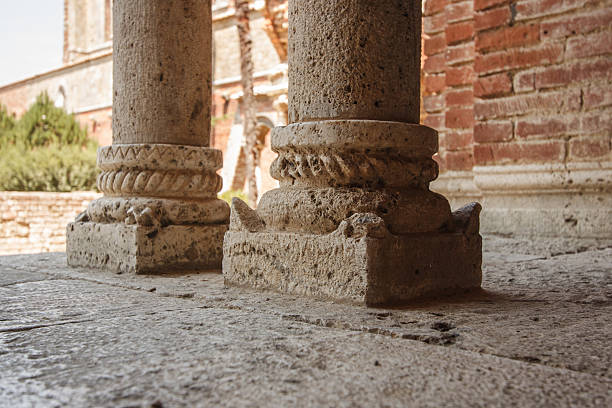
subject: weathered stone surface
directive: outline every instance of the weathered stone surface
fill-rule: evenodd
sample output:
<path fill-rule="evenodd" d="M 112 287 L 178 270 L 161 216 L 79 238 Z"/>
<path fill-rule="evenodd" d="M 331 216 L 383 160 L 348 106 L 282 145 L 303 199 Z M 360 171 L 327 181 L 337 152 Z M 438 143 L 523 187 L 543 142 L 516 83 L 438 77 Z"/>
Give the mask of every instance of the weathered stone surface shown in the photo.
<path fill-rule="evenodd" d="M 222 178 L 216 173 L 222 166 L 222 151 L 210 148 L 180 145 L 156 144 L 117 144 L 100 148 L 97 162 L 102 171 L 97 180 L 98 188 L 107 196 L 147 196 L 205 198 L 216 198 L 216 193 L 222 189 Z"/>
<path fill-rule="evenodd" d="M 179 225 L 227 223 L 229 215 L 229 207 L 226 202 L 218 199 L 193 200 L 166 198 L 144 197 L 102 197 L 90 203 L 87 209 L 87 216 L 91 221 L 107 223 L 124 222 L 128 224 L 151 225 Z M 143 219 L 142 215 L 149 215 Z"/>
<path fill-rule="evenodd" d="M 299 231 L 317 234 L 329 233 L 335 230 L 341 222 L 356 213 L 375 213 L 383 219 L 391 233 L 404 234 L 438 231 L 450 218 L 451 214 L 449 203 L 443 196 L 426 190 L 416 189 L 328 188 L 293 188 L 289 187 L 269 191 L 262 196 L 257 211 L 268 227 L 281 231 Z"/>
<path fill-rule="evenodd" d="M 96 268 L 103 268 L 120 273 L 151 273 L 168 272 L 168 270 L 195 269 L 217 269 L 221 266 L 223 234 L 227 231 L 227 224 L 212 225 L 132 225 L 117 223 L 73 222 L 67 226 L 67 256 L 68 265 Z"/>
<path fill-rule="evenodd" d="M 486 210 L 482 214 L 485 231 L 519 236 L 607 238 L 612 236 L 612 195 L 612 162 L 586 163 L 568 163 L 492 166 L 479 166 L 474 169 L 475 183 L 482 192 Z"/>
<path fill-rule="evenodd" d="M 267 192 L 261 198 L 257 211 L 268 227 L 281 231 L 299 231 L 318 234 L 333 232 L 340 223 L 355 213 L 375 213 L 384 219 L 390 231 L 397 234 L 436 231 L 450 218 L 450 206 L 445 198 L 428 190 L 428 184 L 437 177 L 438 169 L 436 162 L 431 158 L 437 148 L 437 133 L 433 129 L 415 124 L 369 120 L 328 120 L 317 122 L 297 123 L 284 127 L 274 128 L 272 135 L 272 147 L 280 155 L 273 163 L 270 171 L 273 177 L 279 180 L 281 188 Z"/>
<path fill-rule="evenodd" d="M 151 2 L 147 0 L 138 0 L 126 2 L 114 2 L 113 7 L 113 143 L 162 143 L 201 146 L 208 146 L 210 142 L 210 118 L 212 59 L 212 21 L 211 0 L 171 0 L 160 2 Z"/>
<path fill-rule="evenodd" d="M 78 216 L 67 228 L 68 265 L 108 269 L 112 271 L 141 273 L 165 271 L 172 269 L 218 268 L 221 264 L 223 235 L 229 221 L 229 206 L 215 197 L 222 187 L 222 179 L 216 172 L 222 167 L 222 152 L 209 148 L 210 130 L 212 28 L 211 1 L 175 0 L 154 3 L 139 0 L 113 3 L 114 56 L 113 107 L 113 145 L 98 149 L 98 165 L 102 171 L 98 178 L 98 187 L 105 196 L 90 203 L 86 212 Z"/>
<path fill-rule="evenodd" d="M 387 230 L 384 220 L 372 213 L 356 214 L 341 222 L 337 230 L 328 234 L 311 234 L 283 232 L 276 230 L 263 230 L 255 212 L 235 198 L 232 208 L 232 219 L 229 232 L 225 235 L 223 269 L 226 284 L 276 290 L 282 292 L 370 305 L 401 304 L 431 295 L 436 296 L 479 288 L 481 281 L 481 239 L 478 233 L 479 204 L 457 212 L 449 231 L 422 234 L 394 235 Z M 260 225 L 258 229 L 247 228 L 252 225 Z"/>
<path fill-rule="evenodd" d="M 437 131 L 419 124 L 421 4 L 414 2 L 375 2 L 363 0 L 315 0 L 289 3 L 289 125 L 272 130 L 272 149 L 280 155 L 271 166 L 271 175 L 280 182 L 280 188 L 263 194 L 255 213 L 241 203 L 233 204 L 230 230 L 225 236 L 223 272 L 227 284 L 269 289 L 290 293 L 373 305 L 409 302 L 421 297 L 446 295 L 480 287 L 481 278 L 481 241 L 478 232 L 479 204 L 467 209 L 454 220 L 447 198 L 429 190 L 429 183 L 438 176 L 438 165 L 432 158 L 438 148 Z"/>
<path fill-rule="evenodd" d="M 484 292 L 438 302 L 421 303 L 406 309 L 376 309 L 235 288 L 224 288 L 221 275 L 196 273 L 171 276 L 114 274 L 110 272 L 66 268 L 64 254 L 0 257 L 0 399 L 6 406 L 151 406 L 154 402 L 159 406 L 405 406 L 602 407 L 612 404 L 612 345 L 609 340 L 612 323 L 612 249 L 598 243 L 568 240 L 534 241 L 484 237 Z"/>
<path fill-rule="evenodd" d="M 98 163 L 103 170 L 98 179 L 98 186 L 105 196 L 91 202 L 85 212 L 67 227 L 67 248 L 69 265 L 108 269 L 113 271 L 142 273 L 166 270 L 169 266 L 176 269 L 197 268 L 218 268 L 221 264 L 223 235 L 227 228 L 229 217 L 229 206 L 223 201 L 216 198 L 216 194 L 221 188 L 221 179 L 215 172 L 221 165 L 222 158 L 220 152 L 210 148 L 175 145 L 135 144 L 131 145 L 115 145 L 99 149 Z"/>
<path fill-rule="evenodd" d="M 361 119 L 419 123 L 421 3 L 412 1 L 389 2 L 365 0 L 313 0 L 289 2 L 289 119 L 290 123 L 331 119 Z"/>

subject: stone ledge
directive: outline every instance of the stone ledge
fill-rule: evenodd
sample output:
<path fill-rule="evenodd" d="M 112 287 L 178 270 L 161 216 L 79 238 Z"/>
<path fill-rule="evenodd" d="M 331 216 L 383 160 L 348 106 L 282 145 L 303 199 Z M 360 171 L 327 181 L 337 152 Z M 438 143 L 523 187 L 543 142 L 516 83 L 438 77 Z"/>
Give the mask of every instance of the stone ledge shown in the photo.
<path fill-rule="evenodd" d="M 74 222 L 67 225 L 67 245 L 68 265 L 76 267 L 102 268 L 121 273 L 159 273 L 179 270 L 200 269 L 217 269 L 221 268 L 223 234 L 228 230 L 226 224 L 210 225 L 173 225 L 164 227 L 133 225 L 128 225 L 120 223 L 106 224 L 91 222 Z"/>

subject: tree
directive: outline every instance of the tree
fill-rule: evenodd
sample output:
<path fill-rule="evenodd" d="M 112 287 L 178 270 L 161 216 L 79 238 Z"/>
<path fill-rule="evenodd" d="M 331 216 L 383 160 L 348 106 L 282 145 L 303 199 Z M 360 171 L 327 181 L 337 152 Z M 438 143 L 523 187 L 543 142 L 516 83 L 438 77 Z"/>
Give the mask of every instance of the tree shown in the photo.
<path fill-rule="evenodd" d="M 254 71 L 252 55 L 252 40 L 250 31 L 249 10 L 249 0 L 234 0 L 235 11 L 239 39 L 241 74 L 241 83 L 243 91 L 243 132 L 245 140 L 245 149 L 247 173 L 246 178 L 249 204 L 255 208 L 258 196 L 256 174 L 257 159 L 259 154 L 256 147 L 257 127 L 256 108 L 253 83 L 253 75 Z"/>
<path fill-rule="evenodd" d="M 15 125 L 15 119 L 8 111 L 4 105 L 0 105 L 0 144 L 1 146 L 3 141 L 6 137 L 8 139 Z"/>
<path fill-rule="evenodd" d="M 46 146 L 50 144 L 71 145 L 86 145 L 89 141 L 86 128 L 82 128 L 73 115 L 69 114 L 63 109 L 56 106 L 46 92 L 44 92 L 38 95 L 34 104 L 30 106 L 20 120 L 16 123 L 12 132 L 13 134 L 11 142 L 20 142 L 30 147 L 37 146 Z"/>

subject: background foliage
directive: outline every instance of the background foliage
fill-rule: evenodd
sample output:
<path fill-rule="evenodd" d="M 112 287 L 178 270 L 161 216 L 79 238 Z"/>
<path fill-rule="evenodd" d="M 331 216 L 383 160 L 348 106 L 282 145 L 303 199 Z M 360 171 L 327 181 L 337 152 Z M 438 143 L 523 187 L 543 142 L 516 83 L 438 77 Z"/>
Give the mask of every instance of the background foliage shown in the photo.
<path fill-rule="evenodd" d="M 21 191 L 48 191 L 63 192 L 95 189 L 97 172 L 96 167 L 96 156 L 97 144 L 87 138 L 87 130 L 81 127 L 74 117 L 61 108 L 55 106 L 46 93 L 42 93 L 24 115 L 17 121 L 9 115 L 4 107 L 0 107 L 0 190 Z"/>

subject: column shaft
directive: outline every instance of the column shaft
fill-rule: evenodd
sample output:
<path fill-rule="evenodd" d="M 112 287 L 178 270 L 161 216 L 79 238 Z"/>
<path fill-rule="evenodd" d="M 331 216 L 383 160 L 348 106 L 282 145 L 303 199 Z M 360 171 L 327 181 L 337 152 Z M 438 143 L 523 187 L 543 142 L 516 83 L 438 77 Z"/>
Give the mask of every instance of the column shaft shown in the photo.
<path fill-rule="evenodd" d="M 397 1 L 346 0 L 299 0 L 289 2 L 290 29 L 289 34 L 289 107 L 290 123 L 326 119 L 364 119 L 419 123 L 421 2 L 409 0 Z"/>
<path fill-rule="evenodd" d="M 156 143 L 209 146 L 210 132 L 212 22 L 210 0 L 120 0 L 113 3 L 113 143 L 121 144 L 132 143 Z"/>

